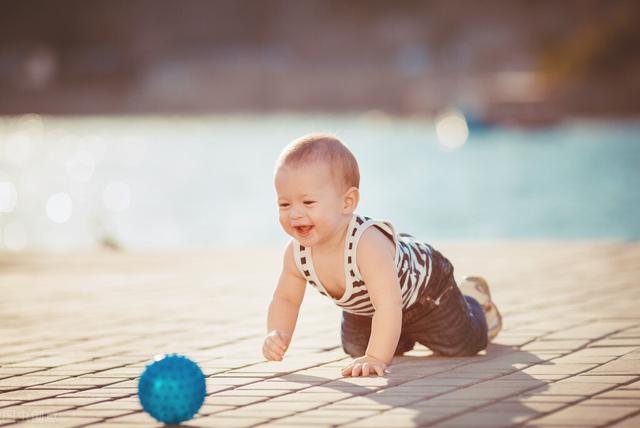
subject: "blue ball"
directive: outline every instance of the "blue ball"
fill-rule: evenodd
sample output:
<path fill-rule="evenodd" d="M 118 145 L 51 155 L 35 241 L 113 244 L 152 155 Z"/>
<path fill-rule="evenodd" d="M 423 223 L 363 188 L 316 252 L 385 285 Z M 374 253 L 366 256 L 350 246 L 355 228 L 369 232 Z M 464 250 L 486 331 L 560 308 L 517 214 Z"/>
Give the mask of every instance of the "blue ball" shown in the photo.
<path fill-rule="evenodd" d="M 153 363 L 147 365 L 140 378 L 138 386 L 138 397 L 144 410 L 158 421 L 169 424 L 176 424 L 190 419 L 197 413 L 204 401 L 206 393 L 206 386 L 204 374 L 197 364 L 186 357 L 178 354 L 173 353 L 156 357 Z"/>

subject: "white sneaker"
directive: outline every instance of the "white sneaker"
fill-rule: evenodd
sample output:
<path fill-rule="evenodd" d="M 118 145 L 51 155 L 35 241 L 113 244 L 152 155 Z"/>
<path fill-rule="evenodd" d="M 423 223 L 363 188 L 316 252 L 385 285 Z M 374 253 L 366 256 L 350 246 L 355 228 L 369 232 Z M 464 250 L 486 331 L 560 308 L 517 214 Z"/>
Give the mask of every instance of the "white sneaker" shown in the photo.
<path fill-rule="evenodd" d="M 465 295 L 472 297 L 479 302 L 483 309 L 487 323 L 489 340 L 495 338 L 502 328 L 502 317 L 495 304 L 492 302 L 488 284 L 484 278 L 477 276 L 470 276 L 463 279 L 459 285 L 461 292 Z"/>

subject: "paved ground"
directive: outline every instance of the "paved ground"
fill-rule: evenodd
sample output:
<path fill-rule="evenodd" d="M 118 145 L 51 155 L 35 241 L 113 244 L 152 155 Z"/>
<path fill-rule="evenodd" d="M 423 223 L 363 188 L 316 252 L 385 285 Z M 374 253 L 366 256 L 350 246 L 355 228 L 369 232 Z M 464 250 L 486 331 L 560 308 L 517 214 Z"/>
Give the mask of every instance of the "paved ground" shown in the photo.
<path fill-rule="evenodd" d="M 564 426 L 591 426 L 640 427 L 640 243 L 523 243 L 449 244 L 435 245 L 455 263 L 457 275 L 476 273 L 486 275 L 505 318 L 505 329 L 483 355 L 465 358 L 434 358 L 423 346 L 395 360 L 385 378 L 341 378 L 340 369 L 348 360 L 339 347 L 338 311 L 310 289 L 303 306 L 299 327 L 285 361 L 266 363 L 260 353 L 267 307 L 281 264 L 278 250 L 256 251 L 255 264 L 243 265 L 248 256 L 236 251 L 177 254 L 90 254 L 0 256 L 0 425 L 69 427 L 100 423 L 107 427 L 160 425 L 142 411 L 137 399 L 137 376 L 154 355 L 169 352 L 183 353 L 198 362 L 206 373 L 208 395 L 199 415 L 184 425 L 194 427 L 237 427 L 264 424 L 283 427 L 308 426 L 382 427 L 435 426 L 441 427 Z"/>

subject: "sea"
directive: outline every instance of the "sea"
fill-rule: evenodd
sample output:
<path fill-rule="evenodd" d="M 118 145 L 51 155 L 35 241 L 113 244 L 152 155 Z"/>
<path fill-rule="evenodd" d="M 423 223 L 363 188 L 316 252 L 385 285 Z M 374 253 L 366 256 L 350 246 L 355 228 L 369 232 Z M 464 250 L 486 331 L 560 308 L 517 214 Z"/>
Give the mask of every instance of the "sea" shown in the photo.
<path fill-rule="evenodd" d="M 396 229 L 428 242 L 434 240 L 486 241 L 493 240 L 640 240 L 640 126 L 639 122 L 567 120 L 553 126 L 538 128 L 472 126 L 455 146 L 441 141 L 433 118 L 398 118 L 375 112 L 344 114 L 267 114 L 126 116 L 53 116 L 29 115 L 0 117 L 0 251 L 41 251 L 78 250 L 104 247 L 129 250 L 284 246 L 289 239 L 279 225 L 272 170 L 280 151 L 292 140 L 309 132 L 333 132 L 352 150 L 359 163 L 361 179 L 358 213 L 391 221 Z"/>

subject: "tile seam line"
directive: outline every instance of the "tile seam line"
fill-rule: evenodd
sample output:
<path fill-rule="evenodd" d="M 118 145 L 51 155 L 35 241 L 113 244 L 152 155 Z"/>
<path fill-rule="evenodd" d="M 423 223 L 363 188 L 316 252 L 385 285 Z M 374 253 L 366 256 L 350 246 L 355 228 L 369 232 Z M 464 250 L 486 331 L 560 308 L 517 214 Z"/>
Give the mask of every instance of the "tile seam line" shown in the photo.
<path fill-rule="evenodd" d="M 535 416 L 519 423 L 511 425 L 511 427 L 515 427 L 522 426 L 524 423 L 538 419 L 544 416 L 550 415 L 583 402 L 605 392 L 608 392 L 614 390 L 619 387 L 628 385 L 637 381 L 638 377 L 636 375 L 636 378 L 618 385 L 615 385 L 609 388 L 587 396 L 584 398 L 575 402 L 571 403 L 541 415 Z M 575 351 L 586 349 L 588 345 L 597 341 L 626 330 L 638 327 L 640 323 L 629 327 L 615 331 L 595 339 L 591 341 Z M 599 364 L 594 368 L 585 370 L 574 374 L 561 380 L 569 379 L 591 370 L 596 369 L 612 362 L 620 359 L 627 354 L 622 354 L 609 361 Z"/>
<path fill-rule="evenodd" d="M 541 417 L 546 416 L 580 403 L 601 393 L 610 391 L 620 386 L 626 385 L 628 383 L 624 383 L 619 385 L 615 385 L 608 389 L 604 390 L 573 403 L 569 403 L 566 405 L 549 412 L 536 416 L 534 416 L 519 423 L 510 425 L 510 427 L 517 427 L 527 422 Z M 589 344 L 596 342 L 619 332 L 636 327 L 640 324 L 636 324 L 604 335 L 597 338 L 593 339 L 581 347 L 564 355 L 546 360 L 550 361 L 573 353 L 587 348 Z M 491 403 L 488 403 L 472 408 L 451 416 L 433 422 L 435 423 L 439 423 L 453 418 L 469 412 L 470 411 L 478 410 L 484 407 L 504 401 L 503 397 Z M 590 368 L 555 381 L 551 382 L 552 384 L 566 380 L 602 366 L 618 359 L 621 358 L 624 354 L 608 361 L 595 366 L 597 367 Z M 541 387 L 539 386 L 520 391 L 523 393 Z M 628 382 L 629 384 L 634 382 L 636 379 Z"/>
<path fill-rule="evenodd" d="M 640 323 L 627 327 L 604 335 L 592 340 L 581 347 L 569 353 L 535 363 L 527 367 L 508 373 L 503 374 L 487 379 L 483 379 L 478 382 L 471 384 L 446 392 L 429 397 L 429 399 L 444 395 L 450 392 L 461 390 L 480 384 L 486 381 L 495 380 L 504 376 L 525 370 L 527 368 L 560 358 L 583 349 L 587 348 L 589 344 L 625 330 L 637 327 Z M 428 426 L 440 423 L 458 416 L 501 402 L 503 398 L 467 409 L 461 412 L 444 417 L 430 422 L 424 426 Z M 619 357 L 601 364 L 594 367 L 574 374 L 550 383 L 554 383 L 565 380 L 603 365 L 616 360 L 622 356 Z M 545 416 L 568 407 L 571 405 L 568 405 L 540 416 Z M 536 386 L 522 391 L 520 392 L 523 393 L 540 387 L 541 386 Z M 392 409 L 382 409 L 377 415 L 387 412 Z M 409 405 L 414 404 L 422 400 L 422 398 L 413 402 L 410 402 L 404 405 Z M 369 418 L 372 416 L 367 416 L 351 422 L 355 422 Z M 622 385 L 617 385 L 611 388 L 613 389 Z M 552 334 L 556 332 L 551 332 L 547 334 Z M 527 421 L 534 419 L 535 418 L 528 419 Z M 518 426 L 517 424 L 510 426 Z M 577 404 L 581 401 L 572 404 Z"/>
<path fill-rule="evenodd" d="M 622 384 L 611 386 L 611 387 L 590 395 L 585 396 L 581 399 L 577 401 L 569 403 L 565 403 L 566 405 L 560 407 L 549 412 L 542 414 L 533 416 L 530 418 L 520 422 L 508 426 L 511 427 L 519 427 L 525 424 L 540 418 L 545 417 L 574 406 L 589 400 L 603 393 L 609 392 L 614 390 L 618 388 L 635 382 L 639 380 L 640 376 L 633 379 Z M 635 414 L 640 413 L 639 409 Z M 575 374 L 577 375 L 581 373 Z"/>
<path fill-rule="evenodd" d="M 296 412 L 291 415 L 269 419 L 266 423 L 273 422 L 291 416 L 308 411 L 321 409 L 322 407 L 337 403 L 344 400 L 355 397 L 365 397 L 368 395 L 384 389 L 386 388 L 383 386 L 370 391 L 348 397 L 342 398 L 337 400 L 322 404 L 314 408 L 307 409 L 303 411 Z M 433 375 L 445 373 L 446 372 L 453 368 L 463 367 L 474 363 L 473 361 L 463 362 L 452 367 L 450 367 L 437 372 L 431 373 L 422 377 L 414 378 L 392 385 L 392 387 L 399 386 L 420 379 L 425 379 Z M 493 380 L 502 376 L 515 373 L 520 370 L 515 370 L 505 374 L 501 374 L 492 378 L 479 381 L 472 384 L 457 388 L 437 394 L 433 395 L 429 399 L 437 397 L 448 393 L 466 388 L 481 383 L 486 380 Z M 378 414 L 369 416 L 349 422 L 350 423 L 365 419 L 369 417 L 376 416 L 392 409 L 382 409 Z M 415 401 L 404 404 L 406 405 L 410 405 L 422 400 L 424 398 L 421 398 Z M 497 355 L 489 359 L 490 360 L 500 357 L 502 355 Z M 260 426 L 262 422 L 257 425 L 251 425 L 251 427 Z M 322 385 L 334 381 L 331 380 L 320 385 Z"/>
<path fill-rule="evenodd" d="M 615 419 L 609 422 L 604 423 L 604 424 L 597 427 L 597 428 L 601 428 L 614 425 L 618 423 L 636 416 L 640 415 L 640 409 L 638 409 L 638 410 L 622 417 L 617 419 Z"/>

